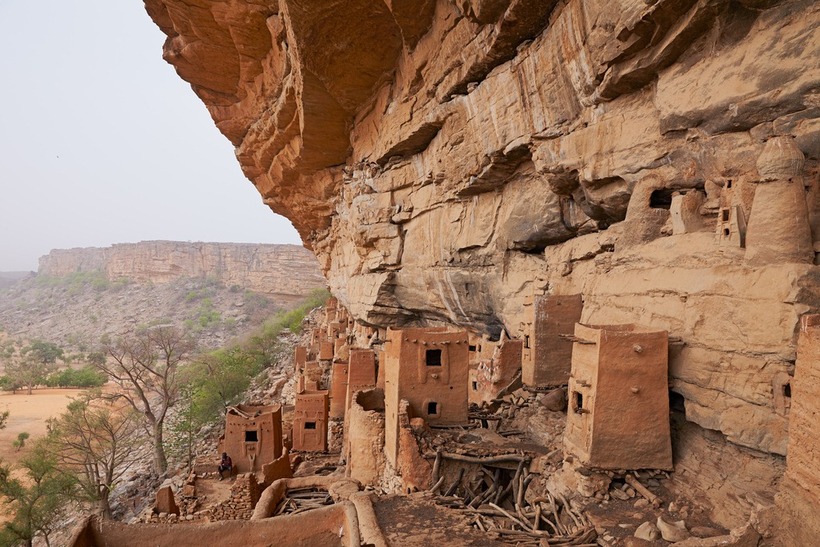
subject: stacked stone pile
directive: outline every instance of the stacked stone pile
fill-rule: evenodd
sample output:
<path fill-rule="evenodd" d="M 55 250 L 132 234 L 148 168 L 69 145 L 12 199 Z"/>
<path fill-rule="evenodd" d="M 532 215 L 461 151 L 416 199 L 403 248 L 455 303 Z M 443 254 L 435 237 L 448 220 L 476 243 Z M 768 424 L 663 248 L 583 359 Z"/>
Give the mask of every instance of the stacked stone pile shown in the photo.
<path fill-rule="evenodd" d="M 246 473 L 238 476 L 231 488 L 231 495 L 229 499 L 213 508 L 209 512 L 210 521 L 229 520 L 248 520 L 251 516 L 256 503 L 258 501 L 260 493 L 260 486 L 257 482 L 255 474 L 251 473 Z"/>

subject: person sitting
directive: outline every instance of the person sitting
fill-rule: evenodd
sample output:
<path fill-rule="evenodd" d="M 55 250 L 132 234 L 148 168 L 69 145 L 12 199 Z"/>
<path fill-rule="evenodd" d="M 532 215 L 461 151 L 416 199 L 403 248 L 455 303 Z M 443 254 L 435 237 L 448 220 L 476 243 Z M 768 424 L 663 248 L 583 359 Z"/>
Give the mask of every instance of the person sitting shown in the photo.
<path fill-rule="evenodd" d="M 232 461 L 225 451 L 224 453 L 223 451 L 221 461 L 218 467 L 219 477 L 220 475 L 220 482 L 223 478 L 223 471 L 229 471 L 229 477 L 232 470 Z"/>

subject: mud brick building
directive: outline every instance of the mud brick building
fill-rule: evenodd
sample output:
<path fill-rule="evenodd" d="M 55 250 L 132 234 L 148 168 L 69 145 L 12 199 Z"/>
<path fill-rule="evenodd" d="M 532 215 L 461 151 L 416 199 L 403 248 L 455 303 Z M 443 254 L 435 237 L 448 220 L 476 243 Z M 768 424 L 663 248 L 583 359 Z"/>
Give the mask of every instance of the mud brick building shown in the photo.
<path fill-rule="evenodd" d="M 373 389 L 376 385 L 376 374 L 375 352 L 368 349 L 355 348 L 350 351 L 348 367 L 346 392 L 345 399 L 345 408 L 349 409 L 353 396 L 355 392 L 367 389 Z"/>
<path fill-rule="evenodd" d="M 345 400 L 347 391 L 348 379 L 348 363 L 336 362 L 332 364 L 331 387 L 330 391 L 329 414 L 330 418 L 342 418 L 345 413 Z"/>
<path fill-rule="evenodd" d="M 385 441 L 388 457 L 394 464 L 398 452 L 399 410 L 401 401 L 406 399 L 413 416 L 422 418 L 432 424 L 451 424 L 466 423 L 468 415 L 468 393 L 469 345 L 466 331 L 453 331 L 443 328 L 419 328 L 396 330 L 388 329 L 385 347 L 385 404 L 386 422 Z"/>
<path fill-rule="evenodd" d="M 672 459 L 669 414 L 668 375 L 668 335 L 666 331 L 634 325 L 589 326 L 578 324 L 575 329 L 575 339 L 572 356 L 572 371 L 568 387 L 569 407 L 564 440 L 567 451 L 591 467 L 607 469 L 672 469 Z"/>
<path fill-rule="evenodd" d="M 561 335 L 571 335 L 575 327 L 575 323 L 581 320 L 583 304 L 581 295 L 540 295 L 534 297 L 532 308 L 533 315 L 530 330 L 531 334 L 526 336 L 524 341 L 522 369 L 522 382 L 530 386 L 558 386 L 567 384 L 571 368 L 572 342 Z"/>
<path fill-rule="evenodd" d="M 296 395 L 293 422 L 293 450 L 322 452 L 327 451 L 328 435 L 328 418 L 329 410 L 328 395 L 326 391 L 306 391 Z"/>
<path fill-rule="evenodd" d="M 262 406 L 240 405 L 227 408 L 226 415 L 225 435 L 220 442 L 220 451 L 228 453 L 232 460 L 236 472 L 241 473 L 261 470 L 263 465 L 272 461 L 282 455 L 282 414 L 280 405 Z"/>

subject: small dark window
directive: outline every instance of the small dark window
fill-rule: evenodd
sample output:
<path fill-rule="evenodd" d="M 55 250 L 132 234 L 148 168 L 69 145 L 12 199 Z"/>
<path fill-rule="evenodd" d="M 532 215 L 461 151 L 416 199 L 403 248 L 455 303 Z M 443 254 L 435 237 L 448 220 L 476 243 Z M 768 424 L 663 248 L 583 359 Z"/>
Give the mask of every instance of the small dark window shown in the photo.
<path fill-rule="evenodd" d="M 728 237 L 730 234 L 730 230 L 728 228 L 724 228 L 723 232 L 724 236 Z"/>
<path fill-rule="evenodd" d="M 732 187 L 732 179 L 728 179 L 726 183 L 726 187 L 727 189 L 731 189 Z"/>
<path fill-rule="evenodd" d="M 526 348 L 530 348 L 530 337 L 529 335 L 525 335 L 524 340 L 524 347 Z"/>
<path fill-rule="evenodd" d="M 469 348 L 468 348 L 470 352 L 475 352 L 476 350 L 476 346 L 474 345 L 469 345 Z"/>
<path fill-rule="evenodd" d="M 672 196 L 674 190 L 670 189 L 659 189 L 652 192 L 650 196 L 650 208 L 663 209 L 669 210 L 671 208 Z"/>
<path fill-rule="evenodd" d="M 579 392 L 574 392 L 573 407 L 573 409 L 577 412 L 583 409 L 583 395 Z"/>
<path fill-rule="evenodd" d="M 730 215 L 729 209 L 722 209 L 721 212 L 722 217 L 722 221 L 727 222 L 729 221 Z"/>
<path fill-rule="evenodd" d="M 438 403 L 436 402 L 428 402 L 427 405 L 427 414 L 430 415 L 436 415 L 439 413 L 438 410 Z"/>
<path fill-rule="evenodd" d="M 790 383 L 787 383 L 782 386 L 783 394 L 786 398 L 791 398 L 791 388 Z"/>
<path fill-rule="evenodd" d="M 473 391 L 477 391 L 478 387 L 478 383 L 475 381 L 472 382 L 472 387 Z"/>
<path fill-rule="evenodd" d="M 255 431 L 246 431 L 245 434 L 245 442 L 258 442 L 258 435 L 257 431 L 253 430 Z"/>
<path fill-rule="evenodd" d="M 315 430 L 316 428 L 316 422 L 305 422 L 304 427 L 304 429 L 308 429 Z"/>
<path fill-rule="evenodd" d="M 426 352 L 426 366 L 442 366 L 442 349 L 427 349 Z"/>

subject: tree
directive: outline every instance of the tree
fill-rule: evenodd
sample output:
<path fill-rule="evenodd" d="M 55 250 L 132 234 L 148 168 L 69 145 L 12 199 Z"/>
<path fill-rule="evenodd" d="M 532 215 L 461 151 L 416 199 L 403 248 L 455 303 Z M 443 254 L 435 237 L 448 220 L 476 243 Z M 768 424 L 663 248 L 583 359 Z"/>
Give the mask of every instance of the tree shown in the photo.
<path fill-rule="evenodd" d="M 1 413 L 0 414 L 0 430 L 4 429 L 6 426 L 7 421 L 9 416 L 9 411 L 7 410 Z"/>
<path fill-rule="evenodd" d="M 37 362 L 49 365 L 56 364 L 57 359 L 62 359 L 64 354 L 63 349 L 51 342 L 47 342 L 39 340 L 35 340 L 27 346 L 23 348 L 21 353 L 24 355 L 31 355 L 32 359 Z"/>
<path fill-rule="evenodd" d="M 4 524 L 0 533 L 0 544 L 7 545 L 21 544 L 31 547 L 35 536 L 43 535 L 46 545 L 50 545 L 48 536 L 52 531 L 55 523 L 61 516 L 71 489 L 70 483 L 56 470 L 53 456 L 43 443 L 37 443 L 29 455 L 21 460 L 20 466 L 25 473 L 25 478 L 14 478 L 10 466 L 0 466 L 0 494 L 4 495 L 11 504 L 11 520 Z"/>
<path fill-rule="evenodd" d="M 110 493 L 133 462 L 139 458 L 141 440 L 138 417 L 130 407 L 117 408 L 99 398 L 98 394 L 91 394 L 83 398 L 72 401 L 67 407 L 67 411 L 58 418 L 50 420 L 48 440 L 54 456 L 57 468 L 75 485 L 80 498 L 96 503 L 98 512 L 105 518 L 111 518 L 111 510 L 109 501 Z"/>
<path fill-rule="evenodd" d="M 44 382 L 46 377 L 53 369 L 54 365 L 38 359 L 37 354 L 31 353 L 22 353 L 22 354 L 11 358 L 10 362 L 6 367 L 6 372 L 9 379 L 8 385 L 14 393 L 22 387 L 27 387 L 29 396 L 31 394 L 34 386 Z"/>
<path fill-rule="evenodd" d="M 27 432 L 22 432 L 18 434 L 17 439 L 13 442 L 13 446 L 15 447 L 17 451 L 21 450 L 25 446 L 25 442 L 31 435 Z"/>
<path fill-rule="evenodd" d="M 161 326 L 142 330 L 109 344 L 105 351 L 111 359 L 97 367 L 122 389 L 109 397 L 123 400 L 142 416 L 144 425 L 152 437 L 154 452 L 154 469 L 160 476 L 167 470 L 167 461 L 163 444 L 163 426 L 169 409 L 177 402 L 179 395 L 178 367 L 194 349 L 194 343 L 187 334 L 173 326 Z"/>

